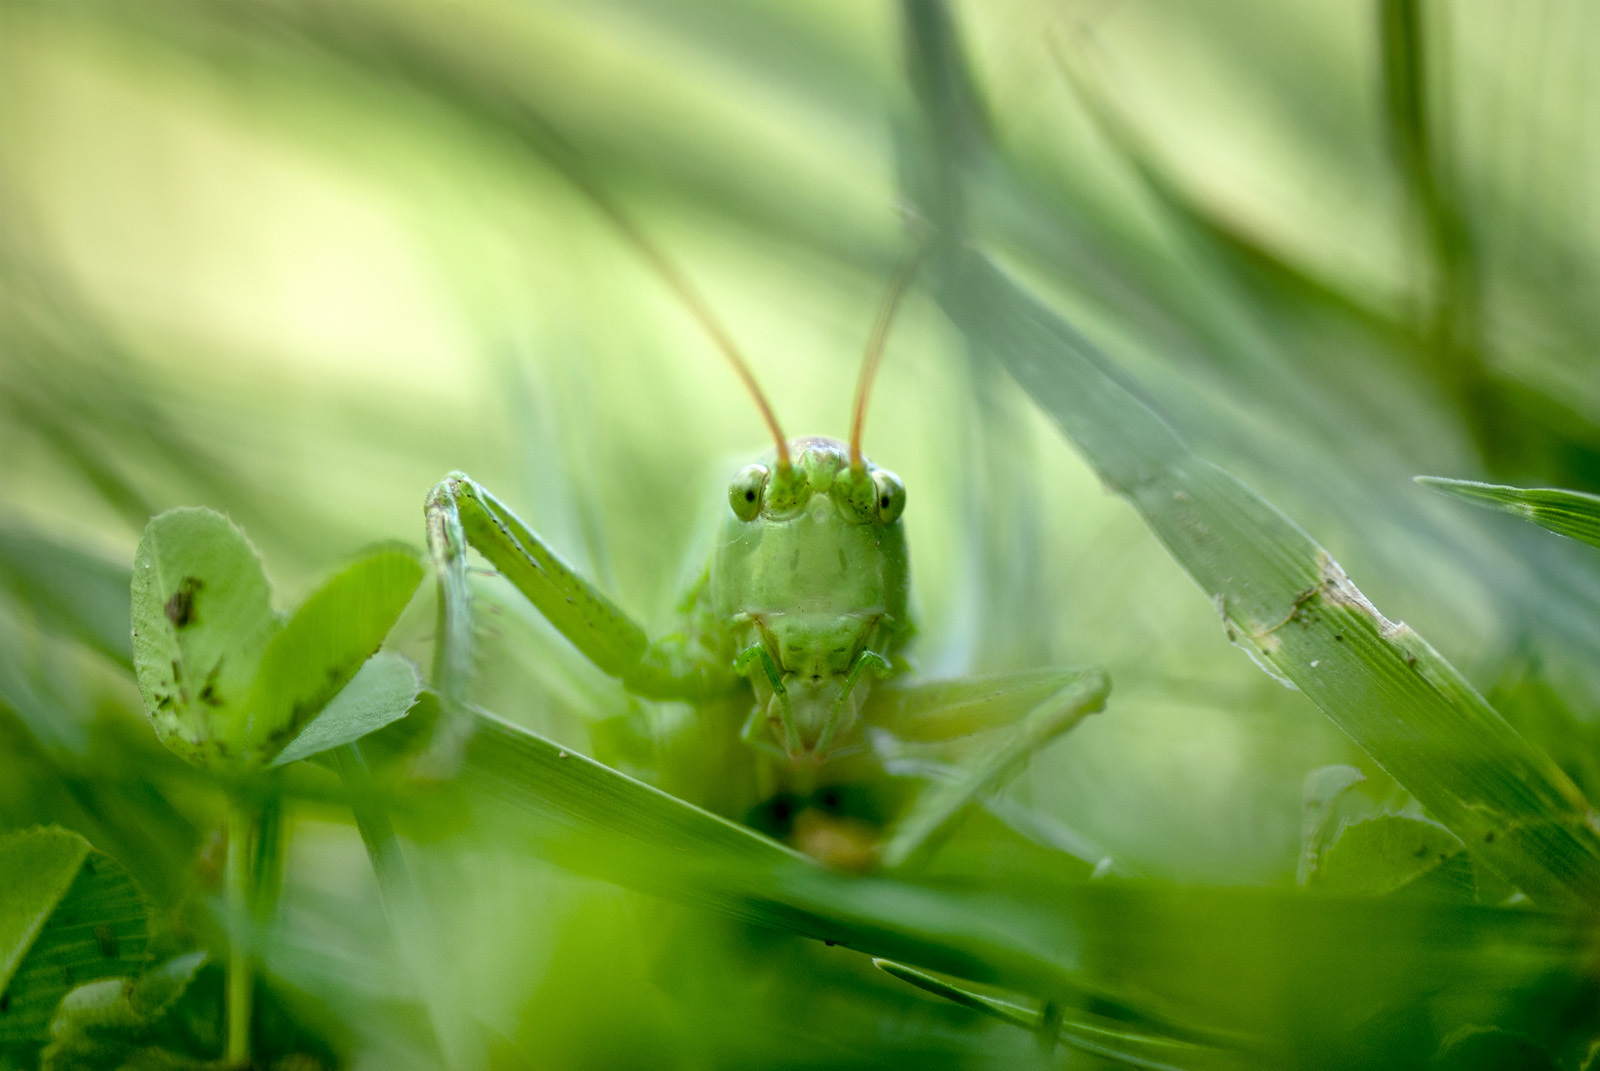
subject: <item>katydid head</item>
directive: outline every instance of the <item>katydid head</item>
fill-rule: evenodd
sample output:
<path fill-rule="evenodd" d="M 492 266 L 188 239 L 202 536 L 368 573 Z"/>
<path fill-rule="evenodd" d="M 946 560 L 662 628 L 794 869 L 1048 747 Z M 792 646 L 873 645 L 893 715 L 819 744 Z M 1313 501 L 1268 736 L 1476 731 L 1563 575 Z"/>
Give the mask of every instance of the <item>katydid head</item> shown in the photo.
<path fill-rule="evenodd" d="M 872 465 L 860 451 L 866 406 L 894 313 L 920 261 L 920 254 L 904 265 L 894 280 L 875 320 L 857 383 L 849 444 L 826 438 L 787 440 L 747 364 L 710 313 L 674 269 L 665 272 L 735 367 L 774 438 L 775 450 L 767 463 L 748 466 L 735 477 L 729 489 L 730 510 L 711 562 L 710 591 L 714 613 L 733 633 L 739 651 L 736 667 L 752 684 L 758 704 L 752 725 L 764 715 L 783 754 L 794 762 L 820 762 L 847 740 L 870 690 L 872 676 L 890 671 L 891 661 L 910 633 L 907 553 L 900 518 L 905 506 L 905 486 L 895 474 Z"/>
<path fill-rule="evenodd" d="M 908 559 L 901 520 L 906 492 L 898 476 L 865 460 L 853 466 L 847 444 L 831 439 L 810 437 L 790 443 L 791 464 L 751 465 L 737 474 L 729 489 L 730 508 L 711 560 L 711 597 L 717 617 L 731 626 L 758 703 L 758 714 L 767 720 L 778 747 L 792 761 L 821 761 L 847 742 L 875 674 L 885 671 L 910 631 Z"/>

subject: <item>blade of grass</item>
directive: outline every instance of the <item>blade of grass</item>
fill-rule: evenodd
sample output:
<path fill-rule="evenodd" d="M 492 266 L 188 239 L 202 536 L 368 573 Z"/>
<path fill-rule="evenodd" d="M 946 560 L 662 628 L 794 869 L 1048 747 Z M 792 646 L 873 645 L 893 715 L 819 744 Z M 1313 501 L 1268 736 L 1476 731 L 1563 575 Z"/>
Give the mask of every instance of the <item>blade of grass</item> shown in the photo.
<path fill-rule="evenodd" d="M 946 229 L 938 247 L 937 298 L 976 356 L 999 361 L 1088 459 L 1109 489 L 1128 499 L 1160 541 L 1212 599 L 1231 639 L 1271 674 L 1297 687 L 1490 867 L 1543 904 L 1580 908 L 1600 893 L 1600 817 L 1551 758 L 1520 737 L 1445 659 L 1406 625 L 1387 620 L 1306 532 L 1232 475 L 1195 454 L 1163 420 L 1107 370 L 1108 361 L 1089 340 L 966 242 L 966 235 Z M 939 4 L 905 3 L 913 76 L 931 132 L 944 128 L 949 101 L 973 97 L 955 55 L 950 21 Z M 908 192 L 949 189 L 961 162 L 926 152 L 908 166 Z M 961 217 L 953 212 L 931 218 L 947 229 Z M 918 173 L 918 167 L 948 176 L 943 180 Z"/>
<path fill-rule="evenodd" d="M 128 567 L 28 530 L 0 530 L 0 584 L 7 588 L 47 626 L 84 643 L 131 670 L 132 652 L 129 624 L 131 607 L 130 590 L 131 573 Z"/>
<path fill-rule="evenodd" d="M 369 857 L 399 950 L 426 1008 L 433 1038 L 443 1065 L 452 1071 L 483 1067 L 485 1060 L 481 1043 L 467 1012 L 443 981 L 449 977 L 430 908 L 415 879 L 388 811 L 373 790 L 372 777 L 358 742 L 335 748 L 332 759 L 350 797 L 353 815 Z"/>
<path fill-rule="evenodd" d="M 1097 1023 L 1087 1017 L 1064 1017 L 1059 1025 L 1058 1038 L 1061 1043 L 1121 1065 L 1160 1071 L 1193 1071 L 1250 1066 L 1240 1056 L 1188 1042 L 1143 1035 Z M 873 959 L 874 966 L 897 979 L 959 1005 L 970 1008 L 1035 1034 L 1045 1027 L 1042 1012 L 1013 1002 L 981 994 L 908 966 L 883 959 Z"/>
<path fill-rule="evenodd" d="M 1548 488 L 1521 488 L 1438 477 L 1418 476 L 1415 481 L 1442 493 L 1481 506 L 1519 516 L 1549 530 L 1594 546 L 1600 546 L 1600 496 L 1576 491 Z"/>
<path fill-rule="evenodd" d="M 1033 881 L 1001 887 L 970 881 L 957 885 L 847 875 L 824 868 L 759 834 L 692 806 L 519 727 L 479 712 L 458 781 L 486 835 L 500 847 L 519 845 L 568 869 L 739 920 L 1056 1003 L 1071 1019 L 1074 1008 L 1142 1034 L 1231 1050 L 1245 1034 L 1305 1054 L 1322 1045 L 1349 1044 L 1371 1017 L 1424 1002 L 1453 988 L 1507 991 L 1552 971 L 1576 971 L 1588 941 L 1588 924 L 1576 916 L 1420 900 L 1313 897 L 1269 890 L 1185 889 L 1120 882 Z"/>
<path fill-rule="evenodd" d="M 991 890 L 955 892 L 896 880 L 854 878 L 829 870 L 761 834 L 703 810 L 481 710 L 464 757 L 461 781 L 484 817 L 515 820 L 511 833 L 528 841 L 533 851 L 570 869 L 813 939 L 1012 989 L 1114 1009 L 1132 1022 L 1167 1023 L 1165 1017 L 1077 979 L 1075 928 L 1052 909 Z"/>
<path fill-rule="evenodd" d="M 1483 368 L 1479 268 L 1469 222 L 1453 180 L 1451 163 L 1440 136 L 1437 110 L 1449 95 L 1438 91 L 1440 76 L 1430 58 L 1427 39 L 1438 29 L 1439 13 L 1430 14 L 1418 0 L 1379 0 L 1377 7 L 1385 119 L 1402 187 L 1409 203 L 1413 227 L 1425 250 L 1429 272 L 1430 321 L 1427 326 L 1437 379 L 1456 400 L 1481 450 L 1491 458 L 1500 445 L 1493 385 Z"/>

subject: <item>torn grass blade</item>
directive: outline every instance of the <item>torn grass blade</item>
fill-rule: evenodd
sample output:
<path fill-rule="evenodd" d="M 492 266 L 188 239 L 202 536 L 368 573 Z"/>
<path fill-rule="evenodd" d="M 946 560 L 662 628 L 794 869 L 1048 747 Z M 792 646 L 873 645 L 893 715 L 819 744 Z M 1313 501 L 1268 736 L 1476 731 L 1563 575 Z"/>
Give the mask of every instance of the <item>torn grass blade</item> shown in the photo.
<path fill-rule="evenodd" d="M 966 253 L 952 266 L 941 300 L 976 352 L 997 358 L 1093 464 L 1109 487 L 1129 500 L 1173 556 L 1212 598 L 1231 639 L 1269 672 L 1297 687 L 1489 866 L 1546 906 L 1590 903 L 1600 891 L 1600 841 L 1594 809 L 1551 758 L 1516 733 L 1445 659 L 1405 624 L 1388 620 L 1355 586 L 1331 556 L 1297 525 L 1233 476 L 1190 451 L 1165 422 L 1106 373 L 1092 344 L 981 256 Z"/>

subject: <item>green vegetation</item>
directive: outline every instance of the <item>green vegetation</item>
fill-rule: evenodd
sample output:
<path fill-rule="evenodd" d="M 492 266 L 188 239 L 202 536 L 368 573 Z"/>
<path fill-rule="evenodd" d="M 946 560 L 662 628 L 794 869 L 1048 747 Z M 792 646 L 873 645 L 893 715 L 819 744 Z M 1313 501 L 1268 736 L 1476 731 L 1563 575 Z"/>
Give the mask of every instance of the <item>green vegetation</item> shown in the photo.
<path fill-rule="evenodd" d="M 0 526 L 0 1069 L 711 1067 L 1565 1068 L 1599 1067 L 1600 739 L 1600 395 L 1595 388 L 1594 15 L 1552 2 L 1483 12 L 1412 1 L 1112 5 L 641 3 L 13 2 L 0 6 L 0 448 L 9 512 Z M 703 695 L 639 652 L 677 627 L 740 470 L 772 446 L 692 294 L 723 319 L 790 434 L 846 437 L 856 365 L 885 285 L 920 250 L 866 424 L 865 452 L 902 477 L 917 630 L 902 661 L 856 668 L 978 683 L 878 691 L 879 755 L 840 783 L 785 780 L 740 737 L 750 697 L 709 669 Z M 931 709 L 992 728 L 999 694 L 1030 711 L 1015 730 L 941 740 Z M 690 702 L 642 700 L 611 678 L 673 683 Z M 493 491 L 428 499 L 459 468 Z"/>

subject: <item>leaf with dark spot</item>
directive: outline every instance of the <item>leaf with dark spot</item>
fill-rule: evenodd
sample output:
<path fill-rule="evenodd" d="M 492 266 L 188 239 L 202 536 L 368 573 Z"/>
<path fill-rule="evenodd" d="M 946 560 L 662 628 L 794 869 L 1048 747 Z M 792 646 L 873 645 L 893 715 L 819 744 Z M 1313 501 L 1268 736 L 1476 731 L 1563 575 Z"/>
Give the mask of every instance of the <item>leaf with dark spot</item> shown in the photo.
<path fill-rule="evenodd" d="M 195 577 L 184 577 L 180 582 L 178 588 L 166 602 L 164 608 L 165 615 L 175 628 L 183 629 L 196 621 L 195 600 L 198 593 L 204 585 L 200 579 Z"/>
<path fill-rule="evenodd" d="M 247 716 L 239 702 L 249 691 L 267 644 L 281 626 L 270 606 L 267 582 L 257 555 L 240 530 L 220 514 L 204 509 L 178 509 L 158 515 L 147 526 L 136 555 L 132 586 L 134 665 L 147 712 L 152 715 L 157 735 L 168 748 L 190 761 L 203 766 L 218 759 L 218 742 L 242 742 Z"/>

